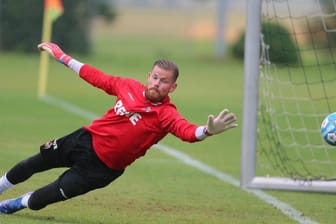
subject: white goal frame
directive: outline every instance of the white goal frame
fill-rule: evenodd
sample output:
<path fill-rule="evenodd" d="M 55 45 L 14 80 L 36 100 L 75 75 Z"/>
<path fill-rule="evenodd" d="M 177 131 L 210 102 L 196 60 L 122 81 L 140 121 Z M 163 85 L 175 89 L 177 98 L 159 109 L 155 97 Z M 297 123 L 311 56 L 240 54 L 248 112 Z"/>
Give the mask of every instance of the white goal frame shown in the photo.
<path fill-rule="evenodd" d="M 290 178 L 276 177 L 264 177 L 256 176 L 257 130 L 258 97 L 259 79 L 259 66 L 261 30 L 261 4 L 262 0 L 249 0 L 247 8 L 246 29 L 244 64 L 244 83 L 243 106 L 242 132 L 241 159 L 241 167 L 240 186 L 243 188 L 252 188 L 271 189 L 282 190 L 301 191 L 324 192 L 336 192 L 336 181 L 310 180 L 295 180 Z"/>

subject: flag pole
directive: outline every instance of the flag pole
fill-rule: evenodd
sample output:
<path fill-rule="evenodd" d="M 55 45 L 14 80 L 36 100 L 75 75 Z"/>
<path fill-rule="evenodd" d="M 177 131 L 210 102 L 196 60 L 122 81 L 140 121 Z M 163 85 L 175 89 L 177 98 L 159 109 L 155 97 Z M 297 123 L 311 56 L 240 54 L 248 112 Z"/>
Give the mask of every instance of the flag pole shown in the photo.
<path fill-rule="evenodd" d="M 52 33 L 52 25 L 55 20 L 63 13 L 63 8 L 62 1 L 60 0 L 44 0 L 44 12 L 43 17 L 42 38 L 42 42 L 49 42 L 51 41 Z M 45 52 L 41 52 L 40 55 L 40 66 L 39 70 L 38 87 L 38 97 L 42 97 L 46 95 L 46 88 L 47 84 L 48 72 L 49 58 L 47 53 Z"/>
<path fill-rule="evenodd" d="M 46 90 L 47 80 L 47 76 L 48 68 L 49 58 L 47 53 L 41 51 L 40 56 L 39 78 L 38 81 L 38 97 L 41 97 L 45 96 Z M 42 42 L 50 42 L 52 30 L 51 31 L 52 23 L 50 17 L 50 10 L 45 9 L 44 12 L 43 20 L 42 35 Z"/>

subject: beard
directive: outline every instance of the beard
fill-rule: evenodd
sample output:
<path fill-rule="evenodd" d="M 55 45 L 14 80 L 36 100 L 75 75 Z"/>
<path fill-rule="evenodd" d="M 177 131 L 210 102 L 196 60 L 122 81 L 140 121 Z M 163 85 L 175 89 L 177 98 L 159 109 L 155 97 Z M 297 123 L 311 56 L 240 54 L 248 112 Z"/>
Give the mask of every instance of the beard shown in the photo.
<path fill-rule="evenodd" d="M 157 103 L 162 101 L 162 100 L 166 97 L 161 95 L 157 88 L 153 87 L 149 88 L 146 88 L 145 91 L 145 95 L 146 99 L 147 99 L 153 103 Z"/>

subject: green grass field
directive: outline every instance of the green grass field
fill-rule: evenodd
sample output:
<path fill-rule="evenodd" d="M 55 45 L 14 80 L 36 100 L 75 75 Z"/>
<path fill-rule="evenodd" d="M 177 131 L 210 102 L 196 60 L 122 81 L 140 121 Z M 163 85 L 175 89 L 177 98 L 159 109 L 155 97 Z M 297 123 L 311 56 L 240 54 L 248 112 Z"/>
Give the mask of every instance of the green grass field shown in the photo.
<path fill-rule="evenodd" d="M 222 224 L 227 223 L 243 224 L 266 223 L 297 223 L 273 206 L 259 199 L 254 195 L 187 165 L 155 149 L 150 149 L 146 156 L 138 160 L 128 168 L 124 175 L 108 187 L 65 202 L 57 203 L 39 211 L 24 210 L 12 215 L 0 215 L 0 224 L 29 223 L 33 224 L 46 223 L 83 223 L 87 224 L 106 223 L 163 223 L 200 223 Z M 241 120 L 242 102 L 243 66 L 242 62 L 229 59 L 223 60 L 214 60 L 211 56 L 211 46 L 205 43 L 191 43 L 169 39 L 155 39 L 116 37 L 107 41 L 103 39 L 95 42 L 94 54 L 90 57 L 74 56 L 78 59 L 101 69 L 108 73 L 135 78 L 144 82 L 154 60 L 158 58 L 168 58 L 178 62 L 181 72 L 177 89 L 172 98 L 182 114 L 194 123 L 204 124 L 209 113 L 217 113 L 226 106 L 237 114 L 239 127 L 221 135 L 212 137 L 203 142 L 194 144 L 185 143 L 171 136 L 164 139 L 161 143 L 187 154 L 191 157 L 239 180 L 240 169 Z M 60 137 L 91 121 L 55 106 L 49 105 L 37 98 L 37 84 L 39 64 L 39 55 L 31 55 L 8 53 L 0 53 L 1 78 L 0 87 L 1 96 L 0 125 L 0 172 L 4 173 L 18 161 L 37 152 L 40 145 L 52 138 Z M 50 61 L 50 69 L 48 87 L 48 95 L 61 99 L 100 116 L 113 104 L 115 99 L 85 83 L 72 72 L 54 61 Z M 264 192 L 290 205 L 309 218 L 319 223 L 334 223 L 336 219 L 334 194 L 328 194 L 270 191 Z M 1 200 L 17 196 L 40 187 L 55 179 L 63 170 L 59 169 L 35 175 L 28 181 L 19 185 L 0 196 Z"/>

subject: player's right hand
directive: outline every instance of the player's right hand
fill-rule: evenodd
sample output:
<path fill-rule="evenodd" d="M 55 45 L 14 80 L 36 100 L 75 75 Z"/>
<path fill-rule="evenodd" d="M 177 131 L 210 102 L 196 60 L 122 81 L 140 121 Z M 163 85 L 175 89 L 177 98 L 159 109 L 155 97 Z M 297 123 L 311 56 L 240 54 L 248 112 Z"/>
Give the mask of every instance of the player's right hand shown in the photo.
<path fill-rule="evenodd" d="M 53 57 L 61 63 L 67 66 L 69 62 L 72 58 L 64 53 L 60 47 L 56 44 L 48 42 L 44 42 L 39 44 L 38 47 L 41 51 L 46 51 L 49 55 Z"/>

